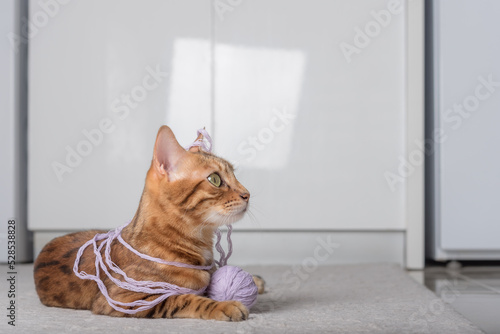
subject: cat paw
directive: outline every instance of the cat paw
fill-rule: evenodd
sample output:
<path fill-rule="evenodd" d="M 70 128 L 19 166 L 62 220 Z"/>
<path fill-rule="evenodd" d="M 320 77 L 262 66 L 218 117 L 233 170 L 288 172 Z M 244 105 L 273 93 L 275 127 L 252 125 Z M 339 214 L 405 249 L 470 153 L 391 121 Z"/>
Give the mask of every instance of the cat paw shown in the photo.
<path fill-rule="evenodd" d="M 253 275 L 253 280 L 254 282 L 257 286 L 258 290 L 258 294 L 263 294 L 265 290 L 265 282 L 263 278 L 257 275 Z"/>
<path fill-rule="evenodd" d="M 210 315 L 212 319 L 223 321 L 242 321 L 248 319 L 249 312 L 247 308 L 241 303 L 237 301 L 221 301 L 223 302 L 218 302 L 218 304 L 213 310 Z"/>

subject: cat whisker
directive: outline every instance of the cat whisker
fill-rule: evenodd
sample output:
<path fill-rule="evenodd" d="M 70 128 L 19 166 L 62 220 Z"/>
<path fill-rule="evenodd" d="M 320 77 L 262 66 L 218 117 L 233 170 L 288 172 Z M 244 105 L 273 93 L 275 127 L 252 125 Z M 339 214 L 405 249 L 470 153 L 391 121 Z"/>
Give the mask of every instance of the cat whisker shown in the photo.
<path fill-rule="evenodd" d="M 249 219 L 252 223 L 260 228 L 262 227 L 261 223 L 260 222 L 257 218 L 255 214 L 249 209 L 248 211 L 247 209 Z"/>
<path fill-rule="evenodd" d="M 254 204 L 247 210 L 247 211 L 251 209 L 251 210 L 255 211 L 259 214 L 262 214 L 263 216 L 264 213 L 259 207 Z"/>

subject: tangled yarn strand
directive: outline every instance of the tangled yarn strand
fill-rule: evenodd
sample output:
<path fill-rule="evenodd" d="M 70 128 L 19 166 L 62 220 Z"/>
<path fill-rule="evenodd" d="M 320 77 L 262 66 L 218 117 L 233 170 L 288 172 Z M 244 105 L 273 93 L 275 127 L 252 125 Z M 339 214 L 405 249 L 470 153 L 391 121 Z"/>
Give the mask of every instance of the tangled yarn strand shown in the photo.
<path fill-rule="evenodd" d="M 198 146 L 202 148 L 205 151 L 210 153 L 212 150 L 212 138 L 204 128 L 202 129 L 197 130 L 197 135 L 198 135 L 202 134 L 203 138 L 195 140 L 192 144 L 185 148 L 188 150 L 192 147 L 196 147 Z"/>
<path fill-rule="evenodd" d="M 89 279 L 96 282 L 101 292 L 108 302 L 115 310 L 129 314 L 133 314 L 153 307 L 167 298 L 173 295 L 184 294 L 191 294 L 200 295 L 204 294 L 206 287 L 198 290 L 189 289 L 165 282 L 139 281 L 130 278 L 111 260 L 110 253 L 110 247 L 112 242 L 119 235 L 124 226 L 103 234 L 98 234 L 84 244 L 78 251 L 73 270 L 76 276 L 82 279 Z M 108 278 L 115 284 L 121 288 L 136 292 L 160 295 L 156 299 L 148 301 L 144 300 L 138 300 L 126 303 L 115 300 L 110 297 L 107 289 L 101 278 L 101 270 L 105 273 Z M 92 245 L 95 258 L 95 264 L 96 274 L 92 275 L 78 269 L 80 260 L 86 248 Z M 157 259 L 152 261 L 175 266 L 192 268 L 196 266 L 175 262 L 170 262 L 150 257 L 134 250 L 140 257 L 148 260 L 153 259 Z M 108 270 L 107 265 L 114 272 L 122 276 L 125 281 L 122 281 L 112 276 Z M 199 266 L 195 269 L 207 270 L 213 266 Z M 105 264 L 102 255 L 102 251 L 105 246 L 104 250 Z M 101 244 L 97 247 L 97 242 L 102 240 Z M 126 309 L 120 306 L 130 307 Z M 117 239 L 121 242 L 122 238 Z"/>
<path fill-rule="evenodd" d="M 232 254 L 232 250 L 233 250 L 231 238 L 230 238 L 232 230 L 232 226 L 231 225 L 227 225 L 228 230 L 227 231 L 227 235 L 228 251 L 227 255 L 226 255 L 224 250 L 220 243 L 221 242 L 222 234 L 220 229 L 215 229 L 215 233 L 217 237 L 216 245 L 215 246 L 220 255 L 220 260 L 215 263 L 220 267 L 226 266 L 229 258 Z"/>

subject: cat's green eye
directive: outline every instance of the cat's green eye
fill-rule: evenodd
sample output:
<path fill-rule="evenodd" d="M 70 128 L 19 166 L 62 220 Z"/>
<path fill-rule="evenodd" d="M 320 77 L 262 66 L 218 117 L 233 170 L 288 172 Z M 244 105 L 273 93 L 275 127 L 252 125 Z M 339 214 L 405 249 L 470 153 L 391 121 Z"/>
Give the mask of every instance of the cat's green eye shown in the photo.
<path fill-rule="evenodd" d="M 222 181 L 220 177 L 217 173 L 213 173 L 209 175 L 208 178 L 207 178 L 210 183 L 217 187 L 220 187 L 222 183 Z"/>

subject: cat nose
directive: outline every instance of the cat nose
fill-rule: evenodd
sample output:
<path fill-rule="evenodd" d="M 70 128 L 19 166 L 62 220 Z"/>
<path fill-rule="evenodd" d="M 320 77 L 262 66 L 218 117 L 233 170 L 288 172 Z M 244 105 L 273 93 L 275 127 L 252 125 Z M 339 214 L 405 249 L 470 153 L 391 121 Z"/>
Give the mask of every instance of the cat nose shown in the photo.
<path fill-rule="evenodd" d="M 240 194 L 240 196 L 244 201 L 248 202 L 250 197 L 250 194 L 246 192 L 247 193 L 244 193 Z"/>

